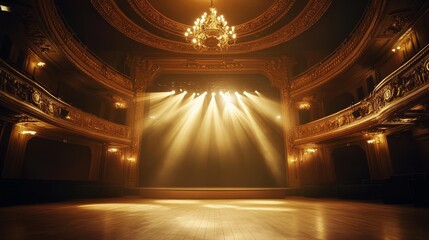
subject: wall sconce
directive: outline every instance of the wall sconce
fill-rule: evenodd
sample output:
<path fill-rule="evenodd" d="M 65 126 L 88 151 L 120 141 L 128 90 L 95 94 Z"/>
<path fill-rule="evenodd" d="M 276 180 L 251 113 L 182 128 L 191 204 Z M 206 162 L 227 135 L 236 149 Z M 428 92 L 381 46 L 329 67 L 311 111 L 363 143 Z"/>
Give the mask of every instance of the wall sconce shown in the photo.
<path fill-rule="evenodd" d="M 373 137 L 375 138 L 368 139 L 367 142 L 369 144 L 380 144 L 381 143 L 381 139 L 380 141 L 379 137 Z"/>
<path fill-rule="evenodd" d="M 32 75 L 33 75 L 34 78 L 36 74 L 36 69 L 38 68 L 42 68 L 47 64 L 44 62 L 40 61 L 36 63 L 34 63 L 33 71 Z"/>
<path fill-rule="evenodd" d="M 125 109 L 127 106 L 125 102 L 115 102 L 114 106 L 115 106 L 116 109 Z"/>
<path fill-rule="evenodd" d="M 301 102 L 297 102 L 296 105 L 299 110 L 309 110 L 311 108 L 311 104 L 309 102 L 303 101 L 299 101 Z"/>
<path fill-rule="evenodd" d="M 134 162 L 135 160 L 135 158 L 131 156 L 126 159 L 130 162 Z"/>
<path fill-rule="evenodd" d="M 20 134 L 25 135 L 34 135 L 38 132 L 31 130 L 24 130 L 20 132 Z"/>
<path fill-rule="evenodd" d="M 401 47 L 399 46 L 395 47 L 397 48 L 392 48 L 391 52 L 392 50 L 392 52 L 396 52 L 396 51 L 401 49 Z"/>
<path fill-rule="evenodd" d="M 116 153 L 119 152 L 119 149 L 114 147 L 110 147 L 109 149 L 108 147 L 108 152 L 112 153 Z"/>
<path fill-rule="evenodd" d="M 303 151 L 306 153 L 314 153 L 318 150 L 315 148 L 308 148 Z"/>

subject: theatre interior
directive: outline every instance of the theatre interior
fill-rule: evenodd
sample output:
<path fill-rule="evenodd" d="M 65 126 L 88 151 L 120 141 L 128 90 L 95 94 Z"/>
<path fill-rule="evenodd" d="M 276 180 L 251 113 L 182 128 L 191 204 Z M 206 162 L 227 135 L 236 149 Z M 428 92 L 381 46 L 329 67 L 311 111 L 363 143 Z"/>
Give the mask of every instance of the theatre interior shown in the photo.
<path fill-rule="evenodd" d="M 5 239 L 428 239 L 429 208 L 429 0 L 254 0 L 0 0 L 0 235 Z"/>

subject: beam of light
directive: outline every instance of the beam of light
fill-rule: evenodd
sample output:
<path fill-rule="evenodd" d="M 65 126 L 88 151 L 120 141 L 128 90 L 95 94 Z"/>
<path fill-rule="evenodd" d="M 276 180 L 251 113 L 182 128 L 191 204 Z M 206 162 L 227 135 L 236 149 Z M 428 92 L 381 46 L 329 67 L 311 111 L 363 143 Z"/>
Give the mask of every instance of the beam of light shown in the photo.
<path fill-rule="evenodd" d="M 163 100 L 167 98 L 172 95 L 171 92 L 150 92 L 145 94 L 137 100 L 140 101 L 150 100 L 155 102 Z"/>
<path fill-rule="evenodd" d="M 259 127 L 261 125 L 259 121 L 252 115 L 247 106 L 243 101 L 242 98 L 238 98 L 238 102 L 241 107 L 244 111 L 247 121 L 249 125 L 249 129 L 251 129 L 255 140 L 257 140 L 258 145 L 267 165 L 272 173 L 276 177 L 277 181 L 281 181 L 281 175 L 283 170 L 278 168 L 278 162 L 281 161 L 281 157 L 277 150 L 275 149 L 274 145 L 271 141 L 269 136 Z"/>
<path fill-rule="evenodd" d="M 196 138 L 196 142 L 199 143 L 195 150 L 196 156 L 201 159 L 207 159 L 210 152 L 208 148 L 223 149 L 223 151 L 228 151 L 232 150 L 232 145 L 227 135 L 224 131 L 225 127 L 221 119 L 218 107 L 216 101 L 216 97 L 212 96 L 209 101 L 207 109 L 202 119 L 201 124 L 197 132 Z M 206 164 L 203 161 L 198 164 Z"/>
<path fill-rule="evenodd" d="M 246 105 L 250 105 L 258 111 L 268 118 L 273 119 L 277 119 L 277 120 L 281 119 L 281 110 L 278 103 L 266 97 L 259 93 L 257 96 L 252 94 L 246 94 L 244 95 L 248 97 L 246 98 L 242 98 Z M 279 127 L 283 127 L 283 122 L 281 121 L 276 121 Z"/>
<path fill-rule="evenodd" d="M 169 101 L 159 101 L 160 99 L 159 100 L 154 102 L 151 106 L 151 110 L 149 116 L 150 119 L 153 120 L 157 119 L 161 119 L 161 121 L 156 121 L 149 123 L 151 124 L 146 125 L 146 128 L 156 126 L 170 120 L 170 115 L 166 113 L 172 110 L 170 109 L 175 109 L 183 100 L 185 96 L 185 93 L 180 93 L 180 94 L 172 96 L 167 100 Z"/>
<path fill-rule="evenodd" d="M 197 93 L 189 94 L 185 91 L 177 94 L 158 98 L 150 101 L 149 113 L 146 118 L 151 131 L 146 131 L 147 142 L 156 139 L 156 144 L 150 145 L 163 150 L 149 156 L 159 160 L 149 181 L 158 186 L 166 186 L 173 184 L 180 171 L 187 171 L 194 177 L 203 179 L 212 166 L 216 165 L 218 170 L 227 169 L 250 164 L 249 160 L 254 161 L 259 161 L 265 172 L 282 185 L 283 178 L 281 162 L 283 162 L 280 152 L 273 141 L 278 138 L 269 136 L 273 132 L 267 128 L 268 121 L 272 123 L 281 122 L 275 120 L 279 110 L 278 102 L 276 108 L 274 103 L 260 94 L 248 93 L 241 94 L 237 92 L 230 93 L 221 91 L 217 97 L 213 91 L 210 97 L 207 92 L 202 93 L 198 97 Z M 229 177 L 231 173 L 222 173 L 218 176 Z M 149 116 L 157 117 L 151 120 Z M 264 118 L 269 115 L 274 117 Z"/>
<path fill-rule="evenodd" d="M 179 109 L 175 115 L 175 126 L 172 127 L 169 133 L 165 137 L 164 144 L 166 150 L 166 154 L 164 164 L 158 175 L 156 181 L 161 182 L 167 180 L 165 174 L 168 176 L 170 172 L 174 169 L 177 164 L 181 164 L 179 160 L 183 158 L 194 139 L 195 132 L 193 131 L 194 126 L 198 124 L 201 120 L 201 113 L 206 93 L 201 95 L 196 97 L 189 101 L 181 107 Z"/>

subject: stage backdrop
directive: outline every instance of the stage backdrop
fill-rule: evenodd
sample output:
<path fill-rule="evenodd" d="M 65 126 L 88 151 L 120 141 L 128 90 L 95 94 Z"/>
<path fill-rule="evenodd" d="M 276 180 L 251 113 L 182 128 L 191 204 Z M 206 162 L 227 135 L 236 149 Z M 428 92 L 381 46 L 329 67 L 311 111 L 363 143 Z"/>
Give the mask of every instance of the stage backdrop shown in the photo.
<path fill-rule="evenodd" d="M 140 161 L 140 186 L 145 187 L 284 187 L 286 182 L 284 158 L 283 116 L 281 111 L 278 90 L 271 87 L 254 91 L 254 87 L 237 87 L 229 89 L 210 88 L 192 89 L 179 86 L 170 91 L 159 91 L 149 92 L 146 97 L 145 116 L 141 145 Z M 271 86 L 266 81 L 264 86 Z"/>

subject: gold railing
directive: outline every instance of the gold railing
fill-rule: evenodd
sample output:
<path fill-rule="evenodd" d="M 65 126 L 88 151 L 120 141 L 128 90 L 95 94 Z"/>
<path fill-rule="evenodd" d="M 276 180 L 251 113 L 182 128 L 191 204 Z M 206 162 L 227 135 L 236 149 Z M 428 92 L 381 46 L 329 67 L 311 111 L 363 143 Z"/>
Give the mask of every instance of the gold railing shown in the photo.
<path fill-rule="evenodd" d="M 82 111 L 62 101 L 51 94 L 41 86 L 25 75 L 16 70 L 3 61 L 0 61 L 0 102 L 19 112 L 67 130 L 99 139 L 120 143 L 130 143 L 130 128 L 124 125 L 116 124 Z"/>
<path fill-rule="evenodd" d="M 311 141 L 320 141 L 332 136 L 354 131 L 371 124 L 379 123 L 389 117 L 389 115 L 398 110 L 416 97 L 424 95 L 429 88 L 429 44 L 411 59 L 380 82 L 368 97 L 350 107 L 331 115 L 303 125 L 297 126 L 294 131 L 294 140 L 296 144 L 300 144 L 307 143 Z"/>

